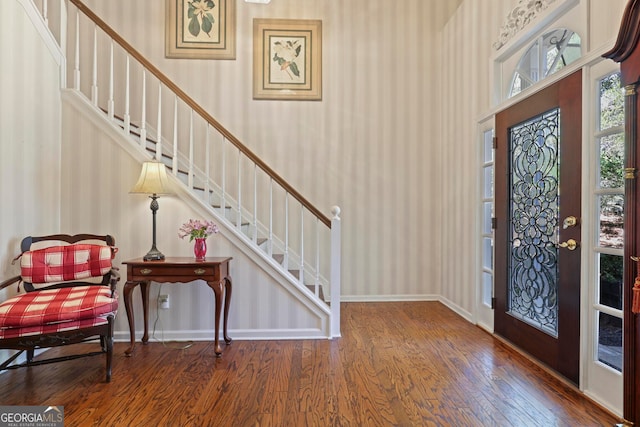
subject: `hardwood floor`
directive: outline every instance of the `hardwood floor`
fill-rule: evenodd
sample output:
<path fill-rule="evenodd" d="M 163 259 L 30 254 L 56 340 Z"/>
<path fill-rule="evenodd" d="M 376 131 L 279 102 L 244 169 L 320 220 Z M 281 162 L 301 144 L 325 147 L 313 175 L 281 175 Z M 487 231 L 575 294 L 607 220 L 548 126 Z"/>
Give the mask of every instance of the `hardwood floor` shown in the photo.
<path fill-rule="evenodd" d="M 398 303 L 342 303 L 342 338 L 334 340 L 258 341 L 236 341 L 224 348 L 223 358 L 215 359 L 213 342 L 197 342 L 189 349 L 177 350 L 156 342 L 145 346 L 137 345 L 133 358 L 124 357 L 125 343 L 116 343 L 112 383 L 104 383 L 104 357 L 98 357 L 10 371 L 0 375 L 0 405 L 63 405 L 66 426 L 317 426 L 613 426 L 618 420 L 589 401 L 580 394 L 482 330 L 470 324 L 438 302 Z"/>

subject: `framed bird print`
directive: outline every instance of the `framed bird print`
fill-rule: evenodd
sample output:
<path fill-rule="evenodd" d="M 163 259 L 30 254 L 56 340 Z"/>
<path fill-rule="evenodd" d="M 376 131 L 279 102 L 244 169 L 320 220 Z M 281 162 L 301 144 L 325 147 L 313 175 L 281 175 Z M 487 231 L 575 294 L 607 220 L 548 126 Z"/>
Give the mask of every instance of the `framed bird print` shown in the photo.
<path fill-rule="evenodd" d="M 170 58 L 203 59 L 235 59 L 236 0 L 166 0 L 165 7 L 166 20 L 165 37 L 165 57 Z"/>
<path fill-rule="evenodd" d="M 253 20 L 254 52 L 253 99 L 290 100 L 322 100 L 322 21 L 314 20 L 256 19 Z"/>

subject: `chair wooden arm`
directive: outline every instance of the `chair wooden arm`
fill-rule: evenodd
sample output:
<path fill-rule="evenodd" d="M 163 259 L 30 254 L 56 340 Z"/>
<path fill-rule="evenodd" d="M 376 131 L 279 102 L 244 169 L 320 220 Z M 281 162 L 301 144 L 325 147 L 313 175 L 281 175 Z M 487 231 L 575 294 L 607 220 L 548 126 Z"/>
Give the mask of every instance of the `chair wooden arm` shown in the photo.
<path fill-rule="evenodd" d="M 21 280 L 21 276 L 15 276 L 0 283 L 0 289 L 3 289 L 9 286 L 14 283 L 20 282 Z"/>
<path fill-rule="evenodd" d="M 112 268 L 109 274 L 110 274 L 110 282 L 111 294 L 113 298 L 114 292 L 115 294 L 117 284 L 121 277 L 119 271 L 120 270 L 116 267 L 112 267 Z"/>

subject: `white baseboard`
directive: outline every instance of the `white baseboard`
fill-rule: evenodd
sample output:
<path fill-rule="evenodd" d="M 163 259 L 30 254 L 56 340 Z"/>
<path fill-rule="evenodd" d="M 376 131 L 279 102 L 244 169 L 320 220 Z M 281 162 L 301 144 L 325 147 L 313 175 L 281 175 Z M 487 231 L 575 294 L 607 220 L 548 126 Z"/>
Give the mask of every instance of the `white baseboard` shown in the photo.
<path fill-rule="evenodd" d="M 279 329 L 247 330 L 238 329 L 228 331 L 229 336 L 234 340 L 284 340 L 307 339 L 328 339 L 326 332 L 319 329 Z M 155 334 L 149 331 L 149 342 L 176 341 L 213 341 L 214 337 L 214 330 L 171 330 L 169 331 L 155 331 Z M 129 342 L 130 338 L 128 332 L 116 332 L 113 339 L 118 342 Z M 136 331 L 135 336 L 136 342 L 140 341 L 144 331 Z M 220 341 L 223 342 L 223 336 L 220 332 Z"/>
<path fill-rule="evenodd" d="M 406 302 L 415 301 L 438 301 L 442 298 L 438 295 L 424 294 L 416 294 L 414 295 L 368 295 L 364 296 L 356 295 L 343 295 L 339 298 L 341 302 L 397 302 L 408 301 Z"/>

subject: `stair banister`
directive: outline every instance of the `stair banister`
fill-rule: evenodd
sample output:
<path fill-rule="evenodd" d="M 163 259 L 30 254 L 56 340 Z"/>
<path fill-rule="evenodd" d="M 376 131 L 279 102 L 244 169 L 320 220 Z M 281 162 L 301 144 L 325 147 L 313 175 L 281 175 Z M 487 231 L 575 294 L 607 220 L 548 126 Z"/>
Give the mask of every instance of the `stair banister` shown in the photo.
<path fill-rule="evenodd" d="M 151 73 L 182 100 L 188 106 L 195 111 L 230 142 L 239 149 L 239 151 L 253 162 L 268 175 L 272 177 L 283 189 L 317 217 L 329 228 L 331 228 L 331 220 L 310 202 L 262 160 L 258 157 L 189 96 L 174 83 L 124 39 L 84 4 L 79 0 L 68 0 L 73 4 L 84 14 L 98 26 L 110 37 L 142 65 L 146 69 Z M 76 87 L 79 90 L 79 77 Z"/>

